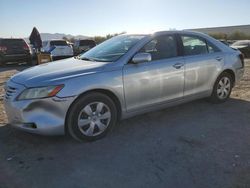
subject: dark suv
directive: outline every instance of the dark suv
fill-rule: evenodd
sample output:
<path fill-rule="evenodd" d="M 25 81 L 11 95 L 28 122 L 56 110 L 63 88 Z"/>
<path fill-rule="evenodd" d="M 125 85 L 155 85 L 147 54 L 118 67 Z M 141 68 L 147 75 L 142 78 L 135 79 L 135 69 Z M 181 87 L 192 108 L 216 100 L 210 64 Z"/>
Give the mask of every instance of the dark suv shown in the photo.
<path fill-rule="evenodd" d="M 4 65 L 9 62 L 18 62 L 16 63 L 22 62 L 26 62 L 26 63 L 31 65 L 32 64 L 32 60 L 31 53 L 30 49 L 27 43 L 22 39 L 21 39 L 4 38 L 0 39 L 0 65 Z"/>
<path fill-rule="evenodd" d="M 87 51 L 95 46 L 96 46 L 96 44 L 94 40 L 89 39 L 85 39 L 83 40 L 76 40 L 74 44 L 74 55 L 78 55 Z"/>

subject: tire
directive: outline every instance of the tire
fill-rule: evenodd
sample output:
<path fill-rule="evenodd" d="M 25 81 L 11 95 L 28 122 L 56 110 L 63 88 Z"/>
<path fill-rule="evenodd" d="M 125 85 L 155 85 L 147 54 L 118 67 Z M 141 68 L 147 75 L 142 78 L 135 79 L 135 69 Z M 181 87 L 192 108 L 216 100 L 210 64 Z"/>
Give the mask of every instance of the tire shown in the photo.
<path fill-rule="evenodd" d="M 94 141 L 104 137 L 109 131 L 113 128 L 117 121 L 117 109 L 115 103 L 107 96 L 101 93 L 91 92 L 81 97 L 74 102 L 70 108 L 67 117 L 66 125 L 66 129 L 70 136 L 79 141 Z"/>
<path fill-rule="evenodd" d="M 233 80 L 231 74 L 227 73 L 228 72 L 223 72 L 217 79 L 214 85 L 212 94 L 211 95 L 209 99 L 210 102 L 216 104 L 225 102 L 230 96 L 232 90 L 233 84 Z"/>

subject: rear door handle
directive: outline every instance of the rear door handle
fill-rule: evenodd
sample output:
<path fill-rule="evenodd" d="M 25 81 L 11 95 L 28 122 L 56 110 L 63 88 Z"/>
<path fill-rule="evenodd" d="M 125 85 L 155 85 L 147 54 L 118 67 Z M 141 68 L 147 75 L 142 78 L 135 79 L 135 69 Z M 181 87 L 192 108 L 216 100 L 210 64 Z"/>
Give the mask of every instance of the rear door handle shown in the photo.
<path fill-rule="evenodd" d="M 217 57 L 215 59 L 218 61 L 220 61 L 224 58 L 220 57 Z"/>
<path fill-rule="evenodd" d="M 185 65 L 182 63 L 177 63 L 173 65 L 174 68 L 179 69 L 183 66 Z"/>

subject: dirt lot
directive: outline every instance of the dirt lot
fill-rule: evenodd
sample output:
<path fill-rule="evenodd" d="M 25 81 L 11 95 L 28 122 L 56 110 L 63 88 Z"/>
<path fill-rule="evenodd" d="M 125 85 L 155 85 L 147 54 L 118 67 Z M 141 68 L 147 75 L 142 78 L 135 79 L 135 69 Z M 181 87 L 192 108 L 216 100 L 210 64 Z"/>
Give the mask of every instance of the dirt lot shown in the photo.
<path fill-rule="evenodd" d="M 218 105 L 213 105 L 201 100 L 160 111 L 139 116 L 123 121 L 104 139 L 91 143 L 78 143 L 67 137 L 45 137 L 33 135 L 16 130 L 6 125 L 7 121 L 3 109 L 2 102 L 0 101 L 0 144 L 0 188 L 15 187 L 61 187 L 116 187 L 138 187 L 203 188 L 245 188 L 250 187 L 250 59 L 246 63 L 246 72 L 244 78 L 238 86 L 234 88 L 231 98 L 228 102 Z M 18 70 L 14 67 L 0 69 L 0 96 L 3 92 L 3 82 Z"/>

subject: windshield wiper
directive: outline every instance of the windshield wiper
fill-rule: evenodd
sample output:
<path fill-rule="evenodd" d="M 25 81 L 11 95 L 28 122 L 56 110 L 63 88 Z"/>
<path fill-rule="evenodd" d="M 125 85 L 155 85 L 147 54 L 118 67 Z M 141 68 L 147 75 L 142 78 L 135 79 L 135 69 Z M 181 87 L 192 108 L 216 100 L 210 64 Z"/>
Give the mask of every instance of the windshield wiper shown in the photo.
<path fill-rule="evenodd" d="M 93 59 L 85 57 L 81 58 L 79 56 L 79 59 L 87 61 L 96 61 Z"/>

